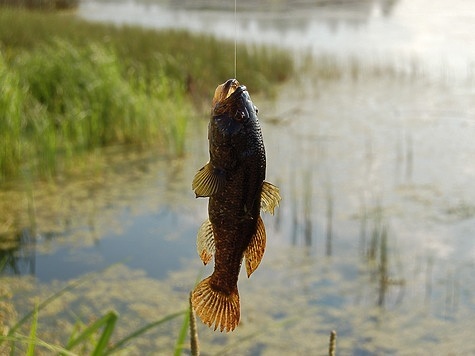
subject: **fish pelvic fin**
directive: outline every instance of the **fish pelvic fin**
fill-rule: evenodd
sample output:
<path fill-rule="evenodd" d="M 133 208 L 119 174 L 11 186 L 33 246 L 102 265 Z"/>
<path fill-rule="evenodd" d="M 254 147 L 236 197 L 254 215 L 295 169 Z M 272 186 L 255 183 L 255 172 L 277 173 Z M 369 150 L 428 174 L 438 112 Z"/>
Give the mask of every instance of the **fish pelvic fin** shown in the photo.
<path fill-rule="evenodd" d="M 257 223 L 257 228 L 255 233 L 252 237 L 248 246 L 244 254 L 245 260 L 246 269 L 248 277 L 256 270 L 260 263 L 263 257 L 265 251 L 266 241 L 266 233 L 264 224 L 262 219 L 259 215 Z"/>
<path fill-rule="evenodd" d="M 200 282 L 193 291 L 191 298 L 192 305 L 196 313 L 204 323 L 215 330 L 219 328 L 220 331 L 233 331 L 239 323 L 240 317 L 240 305 L 239 296 L 237 288 L 229 294 L 213 289 L 210 283 L 211 276 Z"/>
<path fill-rule="evenodd" d="M 202 261 L 205 265 L 210 262 L 216 251 L 215 247 L 214 236 L 212 227 L 211 223 L 209 219 L 202 223 L 197 235 L 197 251 Z"/>
<path fill-rule="evenodd" d="M 279 206 L 281 199 L 280 192 L 278 187 L 264 180 L 262 187 L 261 200 L 261 208 L 264 212 L 268 212 L 273 215 L 274 213 L 274 209 Z"/>
<path fill-rule="evenodd" d="M 209 197 L 220 191 L 223 187 L 226 179 L 224 173 L 220 172 L 218 169 L 214 168 L 209 161 L 205 166 L 200 169 L 195 175 L 192 183 L 192 187 L 197 197 Z"/>

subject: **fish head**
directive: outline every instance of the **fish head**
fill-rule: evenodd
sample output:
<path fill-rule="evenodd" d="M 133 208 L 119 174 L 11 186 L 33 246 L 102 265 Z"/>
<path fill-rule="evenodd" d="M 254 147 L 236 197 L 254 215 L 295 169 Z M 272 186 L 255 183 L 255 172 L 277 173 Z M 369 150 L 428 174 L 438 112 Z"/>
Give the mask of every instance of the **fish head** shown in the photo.
<path fill-rule="evenodd" d="M 257 108 L 253 105 L 248 92 L 246 86 L 242 85 L 235 79 L 228 79 L 225 83 L 221 84 L 216 88 L 212 103 L 212 117 L 216 118 L 220 117 L 221 119 L 225 118 L 234 122 L 234 124 L 246 124 L 249 120 L 253 121 L 257 120 Z"/>
<path fill-rule="evenodd" d="M 236 79 L 230 79 L 217 87 L 213 99 L 213 105 L 208 130 L 208 136 L 210 147 L 211 160 L 215 167 L 220 167 L 224 170 L 232 170 L 245 159 L 254 156 L 264 154 L 262 139 L 256 109 L 245 86 L 240 84 Z"/>
<path fill-rule="evenodd" d="M 218 85 L 215 91 L 212 103 L 212 105 L 213 109 L 216 105 L 216 104 L 221 103 L 225 100 L 232 94 L 233 94 L 240 85 L 237 79 L 230 79 L 225 82 L 225 83 Z"/>

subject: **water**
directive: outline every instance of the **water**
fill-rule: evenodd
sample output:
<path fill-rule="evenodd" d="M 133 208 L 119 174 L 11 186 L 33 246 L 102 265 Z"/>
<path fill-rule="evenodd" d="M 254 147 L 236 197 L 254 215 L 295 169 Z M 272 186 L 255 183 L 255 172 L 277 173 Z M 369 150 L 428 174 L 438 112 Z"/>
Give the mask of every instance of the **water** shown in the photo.
<path fill-rule="evenodd" d="M 171 1 L 150 2 L 146 1 L 84 1 L 80 6 L 79 15 L 89 20 L 138 25 L 160 29 L 167 28 L 182 28 L 195 32 L 206 33 L 232 40 L 237 36 L 238 41 L 246 43 L 275 44 L 286 48 L 299 54 L 304 50 L 317 55 L 328 53 L 339 58 L 358 57 L 370 62 L 386 62 L 405 68 L 417 62 L 426 72 L 437 75 L 466 77 L 468 73 L 473 78 L 475 61 L 473 51 L 475 44 L 475 27 L 473 3 L 469 0 L 457 0 L 449 4 L 443 0 L 373 0 L 351 1 L 270 1 L 238 1 L 240 10 L 237 16 L 237 34 L 234 27 L 234 1 Z"/>
<path fill-rule="evenodd" d="M 475 125 L 473 73 L 474 7 L 469 1 L 435 2 L 420 1 L 366 1 L 313 8 L 303 1 L 293 7 L 282 1 L 270 13 L 256 7 L 239 12 L 239 41 L 271 43 L 293 49 L 298 57 L 302 52 L 325 53 L 334 60 L 357 58 L 353 69 L 338 64 L 334 70 L 358 74 L 323 80 L 318 71 L 305 72 L 280 89 L 275 102 L 250 94 L 259 109 L 268 158 L 268 180 L 279 186 L 284 200 L 275 217 L 265 216 L 268 246 L 262 264 L 249 280 L 243 272 L 239 284 L 242 306 L 242 324 L 233 334 L 221 334 L 199 324 L 202 354 L 326 354 L 330 330 L 337 330 L 337 351 L 342 354 L 364 355 L 401 354 L 474 354 L 475 271 L 475 164 Z M 194 172 L 207 161 L 206 119 L 192 123 L 185 158 L 172 160 L 157 156 L 154 152 L 125 152 L 119 149 L 104 155 L 108 158 L 81 178 L 54 183 L 39 183 L 32 187 L 19 186 L 2 193 L 2 202 L 15 201 L 4 220 L 18 225 L 23 244 L 5 270 L 9 275 L 35 275 L 38 285 L 26 287 L 17 304 L 20 310 L 32 295 L 44 296 L 87 272 L 98 271 L 96 278 L 60 300 L 62 305 L 42 313 L 42 323 L 54 325 L 57 315 L 69 309 L 86 320 L 110 309 L 120 310 L 119 335 L 185 307 L 187 294 L 199 276 L 210 274 L 212 266 L 202 268 L 195 250 L 196 231 L 206 216 L 206 199 L 195 199 L 190 187 Z M 174 26 L 231 38 L 234 34 L 234 15 L 227 10 L 184 1 L 181 7 L 158 3 L 107 3 L 87 2 L 81 5 L 79 15 L 93 20 L 140 24 L 160 28 Z M 160 329 L 133 344 L 131 352 L 145 349 L 169 355 L 180 326 L 174 324 L 166 330 Z M 409 76 L 403 73 L 415 65 L 418 70 Z M 66 314 L 64 323 L 73 324 L 75 319 Z M 380 72 L 373 68 L 380 63 L 386 64 Z"/>

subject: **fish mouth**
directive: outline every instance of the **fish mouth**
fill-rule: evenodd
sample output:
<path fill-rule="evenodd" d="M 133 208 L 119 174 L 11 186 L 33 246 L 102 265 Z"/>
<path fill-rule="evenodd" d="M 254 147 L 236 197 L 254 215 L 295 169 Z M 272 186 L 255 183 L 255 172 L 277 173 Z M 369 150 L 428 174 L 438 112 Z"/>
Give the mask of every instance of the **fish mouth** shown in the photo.
<path fill-rule="evenodd" d="M 245 90 L 245 87 L 241 86 L 237 79 L 230 79 L 225 82 L 225 83 L 218 85 L 218 86 L 215 91 L 212 103 L 212 106 L 215 108 L 216 104 L 220 103 L 225 100 L 230 96 L 237 91 L 239 92 L 240 91 Z"/>

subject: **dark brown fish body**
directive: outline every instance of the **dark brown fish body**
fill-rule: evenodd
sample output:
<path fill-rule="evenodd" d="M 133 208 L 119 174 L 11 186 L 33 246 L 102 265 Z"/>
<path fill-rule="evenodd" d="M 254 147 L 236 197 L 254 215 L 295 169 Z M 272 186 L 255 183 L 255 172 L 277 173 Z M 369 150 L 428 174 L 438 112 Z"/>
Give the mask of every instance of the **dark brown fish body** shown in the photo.
<path fill-rule="evenodd" d="M 264 146 L 261 132 L 255 109 L 245 88 L 241 86 L 230 96 L 226 100 L 223 114 L 212 117 L 209 127 L 210 156 L 210 163 L 215 167 L 225 172 L 226 179 L 225 188 L 210 197 L 208 211 L 214 234 L 216 250 L 215 259 L 215 270 L 211 278 L 211 284 L 226 291 L 237 287 L 237 281 L 243 255 L 256 231 L 258 218 L 260 214 L 260 197 L 262 184 L 264 180 L 266 167 Z M 219 113 L 222 108 L 218 107 L 213 111 Z"/>
<path fill-rule="evenodd" d="M 205 264 L 209 262 L 214 254 L 215 262 L 213 274 L 201 282 L 194 291 L 192 297 L 193 305 L 198 315 L 208 325 L 228 331 L 233 330 L 239 322 L 240 310 L 237 283 L 242 261 L 245 256 L 248 276 L 256 269 L 262 258 L 265 247 L 265 229 L 260 216 L 260 209 L 273 212 L 274 207 L 278 205 L 280 198 L 277 188 L 269 183 L 264 182 L 266 167 L 265 151 L 260 127 L 257 116 L 257 111 L 252 102 L 245 86 L 240 86 L 237 80 L 232 79 L 217 87 L 213 103 L 213 108 L 208 130 L 210 161 L 197 173 L 193 182 L 193 188 L 197 196 L 209 197 L 208 213 L 210 218 L 202 225 L 198 234 L 198 252 Z"/>

